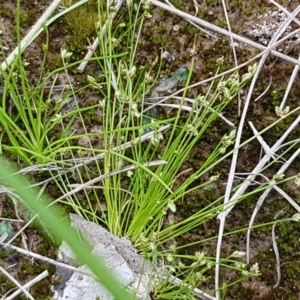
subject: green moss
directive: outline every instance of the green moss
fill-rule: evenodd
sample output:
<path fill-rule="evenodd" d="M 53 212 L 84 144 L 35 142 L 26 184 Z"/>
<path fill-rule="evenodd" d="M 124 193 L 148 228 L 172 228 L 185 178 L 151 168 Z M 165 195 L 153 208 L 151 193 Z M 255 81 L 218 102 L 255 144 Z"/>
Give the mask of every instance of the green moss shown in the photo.
<path fill-rule="evenodd" d="M 22 10 L 22 13 L 20 15 L 20 23 L 22 24 L 22 28 L 30 27 L 36 20 L 39 13 L 37 9 L 31 9 L 29 10 Z"/>
<path fill-rule="evenodd" d="M 15 13 L 13 9 L 3 4 L 0 4 L 0 16 L 3 17 L 8 18 L 10 19 L 15 18 Z"/>
<path fill-rule="evenodd" d="M 266 9 L 267 9 L 265 5 L 258 5 L 257 1 L 249 1 L 237 0 L 233 0 L 228 2 L 228 7 L 229 5 L 230 10 L 234 11 L 238 10 L 240 15 L 247 16 L 253 15 L 253 11 L 256 11 L 260 14 L 265 13 Z"/>
<path fill-rule="evenodd" d="M 15 287 L 14 283 L 13 283 L 7 279 L 8 278 L 4 275 L 1 275 L 0 273 L 0 284 L 1 288 L 6 288 L 4 289 L 9 290 Z"/>
<path fill-rule="evenodd" d="M 92 39 L 92 37 L 96 37 L 96 24 L 99 20 L 98 11 L 98 5 L 96 0 L 90 0 L 85 4 L 78 7 L 65 15 L 64 20 L 66 24 L 67 32 L 66 43 L 67 41 L 68 49 L 69 51 L 73 52 L 73 59 L 76 59 L 81 52 L 86 49 L 87 46 Z M 78 1 L 71 1 L 71 3 L 67 1 L 70 5 Z"/>
<path fill-rule="evenodd" d="M 206 3 L 208 6 L 216 6 L 220 4 L 220 0 L 207 0 Z"/>

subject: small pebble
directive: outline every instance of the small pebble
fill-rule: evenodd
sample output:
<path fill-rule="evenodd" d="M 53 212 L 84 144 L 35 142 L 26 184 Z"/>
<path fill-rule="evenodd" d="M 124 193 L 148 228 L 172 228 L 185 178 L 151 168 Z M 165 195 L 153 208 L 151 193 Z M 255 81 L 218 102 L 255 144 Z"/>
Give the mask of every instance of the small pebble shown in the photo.
<path fill-rule="evenodd" d="M 174 25 L 173 28 L 174 31 L 178 31 L 180 28 L 180 26 L 178 25 Z"/>
<path fill-rule="evenodd" d="M 164 51 L 162 55 L 163 60 L 164 59 L 169 63 L 171 63 L 175 61 L 175 57 L 169 52 L 168 51 Z"/>

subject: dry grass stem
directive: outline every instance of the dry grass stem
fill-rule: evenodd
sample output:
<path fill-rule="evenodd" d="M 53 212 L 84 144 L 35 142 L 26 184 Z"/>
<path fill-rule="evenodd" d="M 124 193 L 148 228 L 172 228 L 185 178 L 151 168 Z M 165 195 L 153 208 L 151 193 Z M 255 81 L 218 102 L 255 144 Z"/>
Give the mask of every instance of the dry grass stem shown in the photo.
<path fill-rule="evenodd" d="M 26 288 L 19 283 L 14 277 L 3 268 L 0 265 L 0 272 L 1 272 L 11 281 L 20 289 L 16 292 L 18 296 L 22 291 L 29 299 L 34 300 L 34 299 L 31 295 L 26 289 Z M 5 298 L 6 300 L 8 299 L 12 299 L 14 298 L 9 298 L 12 296 Z"/>

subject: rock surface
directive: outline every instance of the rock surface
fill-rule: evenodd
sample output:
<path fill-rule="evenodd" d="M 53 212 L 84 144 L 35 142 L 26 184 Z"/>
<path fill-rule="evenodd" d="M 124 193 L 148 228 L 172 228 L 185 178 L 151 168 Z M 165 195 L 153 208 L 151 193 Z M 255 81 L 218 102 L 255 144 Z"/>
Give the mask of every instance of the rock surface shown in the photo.
<path fill-rule="evenodd" d="M 151 273 L 153 273 L 153 267 L 150 262 L 141 257 L 128 239 L 116 237 L 101 226 L 85 220 L 79 216 L 74 214 L 70 214 L 72 226 L 77 229 L 80 234 L 89 242 L 92 247 L 92 253 L 99 257 L 104 261 L 111 272 L 125 287 L 136 292 L 137 299 L 150 299 L 149 294 L 151 287 L 149 280 Z M 110 292 L 90 275 L 90 276 L 68 270 L 64 268 L 58 267 L 54 276 L 62 278 L 60 283 L 52 287 L 54 292 L 53 300 L 61 300 L 65 299 L 80 300 L 95 300 L 96 295 L 99 299 L 108 300 L 115 299 Z M 69 247 L 63 242 L 59 250 L 58 261 L 75 266 L 76 266 L 76 261 Z M 92 274 L 85 265 L 78 267 L 80 271 Z"/>

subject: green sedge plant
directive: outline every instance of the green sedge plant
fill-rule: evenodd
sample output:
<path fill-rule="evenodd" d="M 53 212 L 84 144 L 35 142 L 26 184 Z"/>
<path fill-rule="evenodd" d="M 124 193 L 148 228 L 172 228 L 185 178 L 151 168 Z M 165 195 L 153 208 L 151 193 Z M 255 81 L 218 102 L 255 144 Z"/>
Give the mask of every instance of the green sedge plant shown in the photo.
<path fill-rule="evenodd" d="M 68 63 L 71 53 L 63 49 L 60 54 L 62 66 L 50 72 L 46 71 L 46 62 L 49 46 L 49 32 L 46 24 L 32 37 L 31 42 L 43 31 L 46 33 L 46 41 L 42 44 L 43 54 L 41 66 L 41 71 L 38 79 L 34 84 L 29 78 L 27 73 L 28 63 L 22 56 L 20 32 L 20 3 L 18 0 L 17 4 L 16 33 L 19 50 L 12 63 L 8 64 L 3 63 L 0 72 L 1 91 L 0 95 L 1 99 L 0 112 L 0 149 L 2 153 L 8 153 L 12 158 L 17 159 L 29 166 L 35 163 L 41 164 L 53 162 L 62 163 L 59 159 L 62 153 L 70 152 L 70 148 L 80 150 L 80 146 L 76 145 L 74 141 L 79 139 L 81 136 L 69 131 L 75 119 L 83 111 L 95 109 L 95 106 L 87 107 L 79 109 L 77 104 L 78 90 L 75 92 L 70 80 L 61 91 L 61 97 L 55 101 L 52 93 L 56 89 L 55 84 L 58 74 L 65 73 L 68 79 L 68 68 L 75 68 L 81 61 L 71 64 Z M 45 23 L 50 24 L 62 15 L 73 9 L 68 9 L 59 13 Z M 79 5 L 83 5 L 86 1 L 82 0 L 72 6 L 76 8 Z M 2 55 L 6 61 L 6 56 L 2 49 Z M 72 109 L 67 108 L 72 105 Z"/>
<path fill-rule="evenodd" d="M 192 105 L 192 112 L 183 121 L 182 116 L 188 91 L 188 86 L 192 75 L 190 71 L 175 117 L 163 121 L 158 118 L 146 125 L 142 121 L 146 101 L 159 76 L 160 68 L 157 74 L 153 72 L 157 62 L 147 66 L 135 66 L 138 48 L 138 44 L 145 16 L 142 4 L 128 8 L 127 15 L 128 23 L 123 25 L 123 35 L 119 25 L 108 24 L 107 29 L 100 39 L 100 54 L 107 53 L 107 59 L 99 59 L 98 63 L 103 77 L 87 76 L 87 80 L 93 88 L 98 89 L 102 95 L 99 105 L 103 112 L 101 122 L 103 129 L 99 138 L 102 142 L 102 149 L 93 149 L 92 144 L 88 151 L 92 157 L 76 165 L 76 154 L 73 161 L 76 172 L 77 184 L 73 184 L 69 176 L 61 174 L 52 174 L 64 195 L 57 200 L 70 205 L 77 213 L 88 219 L 103 224 L 115 235 L 128 237 L 143 254 L 155 263 L 157 259 L 166 261 L 168 272 L 174 272 L 179 276 L 183 276 L 187 279 L 177 287 L 171 283 L 168 275 L 160 279 L 158 285 L 153 287 L 156 299 L 171 299 L 175 294 L 186 297 L 193 294 L 193 287 L 199 286 L 201 280 L 205 281 L 205 272 L 215 266 L 211 260 L 203 269 L 203 261 L 195 256 L 185 257 L 192 262 L 180 269 L 174 267 L 180 257 L 174 249 L 163 250 L 165 245 L 200 225 L 216 217 L 222 209 L 221 198 L 181 222 L 167 223 L 167 216 L 176 215 L 176 203 L 194 190 L 205 188 L 218 180 L 217 174 L 201 184 L 193 184 L 224 159 L 226 150 L 234 142 L 235 134 L 234 130 L 225 135 L 201 167 L 183 181 L 179 180 L 181 168 L 193 148 L 201 139 L 206 131 L 226 107 L 251 78 L 256 70 L 254 66 L 249 68 L 248 72 L 240 79 L 237 72 L 228 77 L 222 77 L 212 82 L 205 95 L 199 95 Z M 160 128 L 172 124 L 167 139 Z M 116 58 L 120 48 L 127 49 L 127 53 L 120 58 Z M 218 74 L 223 61 L 219 58 L 216 74 Z M 102 7 L 99 3 L 99 15 L 103 15 Z M 150 138 L 144 138 L 147 131 Z M 100 23 L 98 28 L 102 28 L 104 24 Z M 194 67 L 192 59 L 190 70 Z M 224 264 L 230 260 L 226 257 Z"/>
<path fill-rule="evenodd" d="M 1 137 L 0 143 L 2 152 L 9 153 L 22 161 L 27 165 L 35 163 L 42 164 L 44 163 L 55 162 L 59 163 L 59 159 L 62 153 L 75 149 L 79 150 L 80 147 L 73 142 L 83 136 L 69 132 L 74 121 L 84 111 L 94 110 L 98 105 L 92 105 L 88 107 L 79 108 L 77 102 L 78 96 L 70 81 L 61 92 L 61 97 L 57 100 L 52 100 L 52 93 L 55 88 L 55 84 L 51 83 L 50 78 L 57 78 L 57 74 L 64 72 L 68 73 L 68 68 L 75 67 L 75 63 L 68 65 L 67 61 L 69 53 L 62 49 L 61 56 L 63 66 L 53 71 L 44 78 L 41 76 L 37 84 L 33 84 L 29 79 L 26 72 L 26 62 L 22 60 L 21 55 L 18 55 L 12 65 L 8 67 L 6 71 L 0 70 L 0 74 L 4 84 L 1 99 L 0 113 Z M 45 50 L 44 62 L 47 54 L 47 50 Z M 69 105 L 74 107 L 68 110 Z M 45 44 L 43 49 L 48 49 Z"/>

